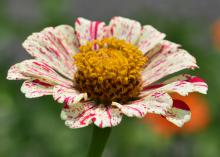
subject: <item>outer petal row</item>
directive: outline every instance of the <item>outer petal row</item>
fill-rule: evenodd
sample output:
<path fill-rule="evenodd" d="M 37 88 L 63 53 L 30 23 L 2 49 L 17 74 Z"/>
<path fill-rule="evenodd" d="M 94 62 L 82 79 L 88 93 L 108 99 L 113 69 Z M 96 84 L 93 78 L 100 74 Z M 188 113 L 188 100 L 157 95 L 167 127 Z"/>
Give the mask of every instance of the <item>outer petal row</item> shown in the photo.
<path fill-rule="evenodd" d="M 135 117 L 133 116 L 140 118 L 144 117 L 147 113 L 150 113 L 159 114 L 166 118 L 167 120 L 180 127 L 185 123 L 190 120 L 191 116 L 191 113 L 189 107 L 183 102 L 179 100 L 172 100 L 172 99 L 169 95 L 165 93 L 161 93 L 157 92 L 158 93 L 155 93 L 149 97 L 132 103 L 128 105 L 122 105 L 118 103 L 115 102 L 111 105 L 118 107 L 122 113 L 130 117 Z"/>
<path fill-rule="evenodd" d="M 172 105 L 172 99 L 169 95 L 165 93 L 161 93 L 157 92 L 141 100 L 132 102 L 131 104 L 123 105 L 120 104 L 115 102 L 112 103 L 112 106 L 107 106 L 95 104 L 94 102 L 87 102 L 83 103 L 83 102 L 75 104 L 71 106 L 65 106 L 62 111 L 61 114 L 62 119 L 66 121 L 65 124 L 71 128 L 78 128 L 87 126 L 93 122 L 96 125 L 101 128 L 108 127 L 112 127 L 117 125 L 121 122 L 122 118 L 122 114 L 124 114 L 130 117 L 134 116 L 138 117 L 142 117 L 147 113 L 154 113 L 164 115 L 166 115 L 169 110 L 171 109 Z"/>
<path fill-rule="evenodd" d="M 90 21 L 79 17 L 76 22 L 76 38 L 74 28 L 66 25 L 62 25 L 54 28 L 50 27 L 45 29 L 39 33 L 32 34 L 23 44 L 24 48 L 37 60 L 26 60 L 11 67 L 8 73 L 8 79 L 29 79 L 23 83 L 21 90 L 29 98 L 53 94 L 54 99 L 61 103 L 65 102 L 65 107 L 61 114 L 62 119 L 66 120 L 66 125 L 72 128 L 77 128 L 86 126 L 93 122 L 100 127 L 110 127 L 118 125 L 122 119 L 122 113 L 130 117 L 134 116 L 138 117 L 142 117 L 147 113 L 154 113 L 163 115 L 168 120 L 181 127 L 184 122 L 188 121 L 190 117 L 190 112 L 185 104 L 176 100 L 172 101 L 169 95 L 163 92 L 177 92 L 185 96 L 189 92 L 197 91 L 205 94 L 207 90 L 207 86 L 203 81 L 188 76 L 183 78 L 176 78 L 177 81 L 170 80 L 164 83 L 161 88 L 143 91 L 141 96 L 143 96 L 142 100 L 132 102 L 126 105 L 122 105 L 115 102 L 109 107 L 102 105 L 97 105 L 93 102 L 77 103 L 82 99 L 86 100 L 86 94 L 77 92 L 76 90 L 72 89 L 73 83 L 59 75 L 56 71 L 68 78 L 72 80 L 72 76 L 76 69 L 72 62 L 72 57 L 78 50 L 79 45 L 84 45 L 88 41 L 102 38 L 109 35 L 119 39 L 123 39 L 133 44 L 137 44 L 142 52 L 150 57 L 150 62 L 143 72 L 144 86 L 148 86 L 154 82 L 159 80 L 167 75 L 171 74 L 186 68 L 193 68 L 197 67 L 195 59 L 185 51 L 177 48 L 179 46 L 162 40 L 166 36 L 150 26 L 144 26 L 142 30 L 139 22 L 125 18 L 119 17 L 115 17 L 110 21 L 110 25 L 106 27 L 104 22 Z M 153 51 L 153 47 L 158 47 L 159 44 L 159 51 Z"/>
<path fill-rule="evenodd" d="M 149 25 L 143 26 L 143 28 L 141 28 L 141 24 L 137 21 L 122 17 L 115 17 L 110 20 L 109 26 L 105 26 L 104 22 L 95 21 L 91 21 L 84 18 L 78 18 L 75 23 L 75 27 L 78 39 L 81 45 L 85 45 L 88 41 L 93 41 L 91 40 L 99 39 L 99 40 L 105 37 L 115 37 L 115 38 L 124 40 L 130 43 L 138 46 L 141 51 L 145 54 L 146 53 L 157 45 L 165 38 L 165 34 L 162 33 L 157 30 L 153 27 Z"/>

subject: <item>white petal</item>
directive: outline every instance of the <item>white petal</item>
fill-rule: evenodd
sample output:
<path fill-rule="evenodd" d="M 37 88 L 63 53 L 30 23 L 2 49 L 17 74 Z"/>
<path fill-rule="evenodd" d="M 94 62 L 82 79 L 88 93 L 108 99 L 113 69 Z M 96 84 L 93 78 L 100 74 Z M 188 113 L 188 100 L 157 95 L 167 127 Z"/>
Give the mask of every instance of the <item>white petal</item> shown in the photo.
<path fill-rule="evenodd" d="M 153 27 L 149 25 L 144 25 L 146 26 L 143 26 L 138 44 L 137 45 L 141 51 L 145 54 L 146 53 L 153 48 L 158 44 L 165 38 L 165 34 L 162 33 L 158 31 Z"/>
<path fill-rule="evenodd" d="M 95 125 L 96 125 L 101 128 L 112 127 L 117 125 L 121 122 L 122 118 L 122 116 L 121 111 L 117 108 L 108 107 L 101 105 L 99 105 L 95 110 L 95 119 L 93 120 Z"/>
<path fill-rule="evenodd" d="M 61 114 L 61 119 L 64 120 L 66 125 L 71 128 L 81 128 L 87 126 L 92 123 L 95 116 L 95 115 L 94 111 L 97 106 L 94 102 L 85 102 L 83 103 L 78 103 L 73 105 L 75 106 L 66 106 L 62 109 Z"/>
<path fill-rule="evenodd" d="M 191 113 L 189 107 L 183 102 L 179 100 L 173 100 L 173 107 L 169 110 L 167 111 L 166 115 L 163 115 L 167 118 L 166 119 L 179 127 L 182 127 L 184 123 L 188 122 L 191 118 Z"/>
<path fill-rule="evenodd" d="M 9 80 L 23 80 L 30 79 L 30 77 L 26 76 L 25 75 L 21 73 L 22 69 L 22 67 L 20 63 L 16 64 L 10 67 L 9 71 L 8 69 L 7 78 Z"/>
<path fill-rule="evenodd" d="M 110 31 L 112 36 L 117 38 L 118 39 L 126 40 L 128 42 L 134 44 L 137 42 L 140 35 L 141 30 L 141 26 L 139 22 L 137 22 L 137 21 L 122 17 L 115 17 L 111 19 L 109 26 Z"/>
<path fill-rule="evenodd" d="M 208 86 L 201 78 L 184 74 L 185 75 L 180 75 L 176 77 L 174 77 L 162 83 L 146 87 L 145 87 L 140 96 L 148 95 L 149 93 L 157 91 L 167 92 L 170 93 L 175 92 L 183 96 L 185 96 L 192 92 L 198 92 L 204 94 L 206 94 L 208 89 Z"/>
<path fill-rule="evenodd" d="M 193 69 L 197 67 L 195 58 L 192 56 L 187 52 L 184 50 L 180 49 L 177 51 L 171 51 L 165 54 L 161 53 L 159 54 L 155 57 L 152 60 L 147 66 L 142 73 L 142 77 L 144 81 L 144 82 L 143 86 L 147 86 L 161 79 L 166 76 L 182 70 L 185 69 Z"/>
<path fill-rule="evenodd" d="M 66 25 L 61 25 L 54 28 L 52 27 L 48 27 L 43 30 L 43 31 L 36 33 L 34 33 L 31 35 L 24 41 L 23 46 L 30 54 L 38 60 L 42 62 L 46 63 L 59 72 L 70 79 L 72 79 L 72 76 L 76 68 L 73 64 L 73 60 L 72 57 L 78 50 L 78 45 L 79 47 L 78 41 L 75 35 L 74 29 L 70 26 Z"/>
<path fill-rule="evenodd" d="M 87 94 L 85 93 L 78 93 L 80 92 L 72 88 L 68 88 L 61 86 L 58 85 L 54 87 L 53 94 L 54 99 L 60 103 L 65 103 L 67 105 L 72 105 L 77 103 L 81 100 L 83 100 L 81 99 L 87 100 Z"/>
<path fill-rule="evenodd" d="M 149 113 L 162 114 L 162 115 L 166 114 L 166 111 L 172 107 L 172 99 L 168 94 L 160 92 L 155 92 L 150 95 L 143 98 L 139 100 L 131 102 L 130 103 L 126 105 L 122 105 L 113 101 L 112 105 L 118 107 L 121 111 L 121 112 L 129 117 L 133 117 L 134 116 L 140 118 L 144 117 L 145 115 L 145 114 Z"/>
<path fill-rule="evenodd" d="M 102 40 L 105 35 L 105 23 L 103 22 L 95 21 L 91 21 L 84 18 L 78 18 L 75 23 L 75 27 L 78 39 L 80 43 L 80 45 L 85 45 L 88 41 L 92 41 L 96 39 Z"/>
<path fill-rule="evenodd" d="M 71 57 L 76 54 L 79 50 L 78 51 L 79 46 L 79 42 L 76 36 L 75 30 L 71 26 L 67 25 L 61 25 L 54 28 L 54 33 L 59 41 L 59 42 L 65 50 L 66 53 Z"/>
<path fill-rule="evenodd" d="M 108 107 L 101 105 L 96 104 L 93 102 L 87 102 L 85 103 L 81 103 L 75 104 L 72 106 L 65 106 L 67 107 L 63 109 L 61 113 L 61 118 L 66 121 L 65 123 L 68 127 L 73 128 L 79 128 L 87 126 L 93 122 L 94 122 L 94 124 L 101 128 L 110 127 L 116 126 L 117 125 L 121 122 L 122 118 L 122 116 L 121 111 L 117 108 Z"/>
<path fill-rule="evenodd" d="M 162 92 L 156 92 L 154 93 L 153 93 L 146 97 L 146 103 L 147 101 L 149 105 L 147 107 L 147 111 L 148 113 L 152 113 L 164 115 L 168 109 L 170 109 L 172 107 L 173 101 L 169 94 Z"/>
<path fill-rule="evenodd" d="M 179 94 L 184 96 L 191 92 L 198 92 L 203 94 L 207 94 L 208 86 L 203 79 L 200 78 L 196 76 L 192 76 L 187 74 L 183 74 L 178 76 L 177 76 L 170 79 L 164 82 L 164 84 L 166 84 L 170 86 L 166 87 L 169 89 L 170 87 L 170 91 L 174 91 L 179 93 Z M 172 85 L 176 85 L 177 86 L 172 87 Z M 170 83 L 171 85 L 169 85 Z"/>
<path fill-rule="evenodd" d="M 178 50 L 178 49 L 181 45 L 171 42 L 167 40 L 162 40 L 161 42 L 152 49 L 150 51 L 149 50 L 147 54 L 144 54 L 148 57 L 149 61 L 150 62 L 154 60 L 154 57 L 155 59 L 158 55 L 162 54 L 166 56 L 169 55 L 169 52 L 174 52 Z"/>
<path fill-rule="evenodd" d="M 72 84 L 72 82 L 66 79 L 65 79 L 58 74 L 48 65 L 39 61 L 35 60 L 31 59 L 33 60 L 26 60 L 22 62 L 18 63 L 14 65 L 9 69 L 7 78 L 12 80 L 17 79 L 35 78 L 43 80 L 45 80 L 45 82 L 47 82 L 51 84 L 59 84 L 65 86 L 71 86 Z"/>
<path fill-rule="evenodd" d="M 53 91 L 53 84 L 50 84 L 44 81 L 38 79 L 34 79 L 32 80 L 28 80 L 23 83 L 21 88 L 21 92 L 24 93 L 27 98 L 32 98 L 39 97 L 47 95 L 52 95 Z"/>
<path fill-rule="evenodd" d="M 129 105 L 123 105 L 119 103 L 115 102 L 112 102 L 112 106 L 115 106 L 120 109 L 122 113 L 129 117 L 136 117 L 140 118 L 144 117 L 147 112 L 146 105 L 144 104 L 133 103 Z"/>

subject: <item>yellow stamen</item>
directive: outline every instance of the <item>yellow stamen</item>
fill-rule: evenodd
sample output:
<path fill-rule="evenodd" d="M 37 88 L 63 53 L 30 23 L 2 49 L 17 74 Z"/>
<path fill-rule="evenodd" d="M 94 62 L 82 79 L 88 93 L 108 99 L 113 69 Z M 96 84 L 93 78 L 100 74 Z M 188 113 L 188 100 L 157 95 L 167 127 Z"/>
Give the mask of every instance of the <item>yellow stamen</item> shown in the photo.
<path fill-rule="evenodd" d="M 140 73 L 143 67 L 146 63 L 147 59 L 139 49 L 135 46 L 123 40 L 118 40 L 114 38 L 106 38 L 101 40 L 94 40 L 93 42 L 89 42 L 85 45 L 79 48 L 80 52 L 76 54 L 73 58 L 76 65 L 78 69 L 77 73 L 74 75 L 75 79 L 74 79 L 78 89 L 82 92 L 87 92 L 89 96 L 93 99 L 100 101 L 104 103 L 108 103 L 112 101 L 125 102 L 130 99 L 135 98 L 139 95 L 141 83 L 141 77 Z"/>

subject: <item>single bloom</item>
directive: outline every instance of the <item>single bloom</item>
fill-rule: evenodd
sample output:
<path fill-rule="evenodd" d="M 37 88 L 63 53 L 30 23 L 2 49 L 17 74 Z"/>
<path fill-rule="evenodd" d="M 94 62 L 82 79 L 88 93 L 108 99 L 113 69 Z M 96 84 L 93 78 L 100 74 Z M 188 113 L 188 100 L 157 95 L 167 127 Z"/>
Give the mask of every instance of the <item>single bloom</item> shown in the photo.
<path fill-rule="evenodd" d="M 9 69 L 7 79 L 12 80 L 25 80 L 21 88 L 21 90 L 27 98 L 33 98 L 48 95 L 52 95 L 55 101 L 65 104 L 61 112 L 61 117 L 69 128 L 79 128 L 87 126 L 92 123 L 101 128 L 117 126 L 121 121 L 123 116 L 143 118 L 147 113 L 152 113 L 161 115 L 171 122 L 180 127 L 186 122 L 190 120 L 191 114 L 187 104 L 181 104 L 172 99 L 169 93 L 178 93 L 184 96 L 191 92 L 198 92 L 206 94 L 207 90 L 207 84 L 201 79 L 197 77 L 184 74 L 169 79 L 165 81 L 161 81 L 165 77 L 184 69 L 194 69 L 198 67 L 195 58 L 186 51 L 181 49 L 179 45 L 164 39 L 165 35 L 149 25 L 142 25 L 137 21 L 122 17 L 113 17 L 108 25 L 103 22 L 95 21 L 91 21 L 84 18 L 78 18 L 75 23 L 75 28 L 68 25 L 62 25 L 55 27 L 50 27 L 46 28 L 40 32 L 31 34 L 24 42 L 23 46 L 26 50 L 34 59 L 30 59 L 14 65 Z"/>
<path fill-rule="evenodd" d="M 181 128 L 178 127 L 167 121 L 161 116 L 160 116 L 153 114 L 149 114 L 145 116 L 144 122 L 149 125 L 150 124 L 154 132 L 167 137 L 178 134 L 188 134 L 197 133 L 203 130 L 207 127 L 210 122 L 210 118 L 211 120 L 209 105 L 206 99 L 201 95 L 197 93 L 191 93 L 187 96 L 181 96 L 178 94 L 174 93 L 170 96 L 174 99 L 179 101 L 180 102 L 188 104 L 189 107 L 191 111 L 192 117 L 191 115 L 191 120 L 187 123 Z"/>

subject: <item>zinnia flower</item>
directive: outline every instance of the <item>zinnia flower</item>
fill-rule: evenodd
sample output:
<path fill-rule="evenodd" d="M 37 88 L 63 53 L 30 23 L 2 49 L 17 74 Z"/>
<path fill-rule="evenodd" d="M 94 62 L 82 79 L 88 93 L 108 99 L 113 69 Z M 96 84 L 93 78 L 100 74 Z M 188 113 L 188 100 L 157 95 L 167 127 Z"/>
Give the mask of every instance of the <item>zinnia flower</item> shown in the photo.
<path fill-rule="evenodd" d="M 181 101 L 185 103 L 189 106 L 192 116 L 191 120 L 187 123 L 181 128 L 178 127 L 169 122 L 162 117 L 154 114 L 150 114 L 146 115 L 144 120 L 147 124 L 151 124 L 153 129 L 155 132 L 165 136 L 169 136 L 177 134 L 196 133 L 200 131 L 201 131 L 207 127 L 210 121 L 210 111 L 208 107 L 208 103 L 206 99 L 197 93 L 192 93 L 187 96 L 183 97 L 178 94 L 174 93 L 170 95 L 173 99 Z"/>
<path fill-rule="evenodd" d="M 185 74 L 163 81 L 160 80 L 169 75 L 184 69 L 193 69 L 198 67 L 195 58 L 177 44 L 171 42 L 164 39 L 165 35 L 149 25 L 141 26 L 140 22 L 121 17 L 113 17 L 108 26 L 104 22 L 92 21 L 82 18 L 78 18 L 75 23 L 75 29 L 67 25 L 46 28 L 40 32 L 34 33 L 24 41 L 23 46 L 26 50 L 34 59 L 30 59 L 14 65 L 9 69 L 7 79 L 14 80 L 25 80 L 22 85 L 21 90 L 27 98 L 33 98 L 48 95 L 52 95 L 54 99 L 60 103 L 65 103 L 60 116 L 69 128 L 79 128 L 87 126 L 92 123 L 101 128 L 117 126 L 121 121 L 123 116 L 143 118 L 147 113 L 152 113 L 161 115 L 171 122 L 178 126 L 182 126 L 185 122 L 189 121 L 191 113 L 188 106 L 172 99 L 169 94 L 175 92 L 184 96 L 191 92 L 199 92 L 205 94 L 207 91 L 207 85 L 202 79 Z"/>

